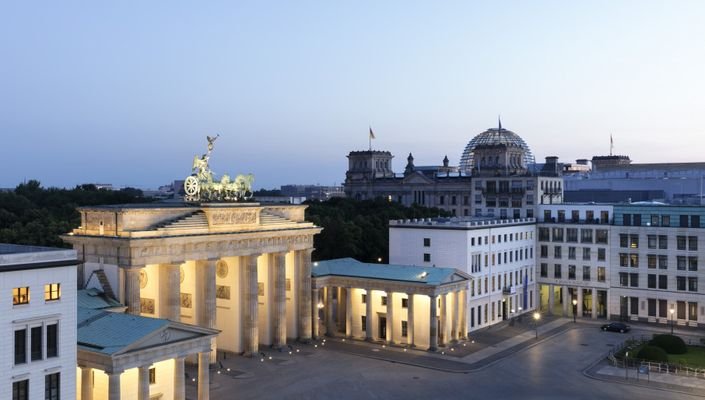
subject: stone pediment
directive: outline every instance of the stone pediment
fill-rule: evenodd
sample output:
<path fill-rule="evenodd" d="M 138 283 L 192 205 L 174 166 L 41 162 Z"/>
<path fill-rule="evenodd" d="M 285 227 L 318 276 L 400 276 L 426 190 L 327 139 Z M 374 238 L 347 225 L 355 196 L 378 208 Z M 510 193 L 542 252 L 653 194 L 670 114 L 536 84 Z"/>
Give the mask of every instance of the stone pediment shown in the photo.
<path fill-rule="evenodd" d="M 214 334 L 213 330 L 206 329 L 196 326 L 172 322 L 170 324 L 156 331 L 150 333 L 139 340 L 130 344 L 114 354 L 116 356 L 123 354 L 130 353 L 153 348 L 167 346 L 190 340 L 194 340 L 210 336 Z"/>
<path fill-rule="evenodd" d="M 425 176 L 421 173 L 420 172 L 416 172 L 404 177 L 403 182 L 405 184 L 434 184 L 433 180 Z"/>

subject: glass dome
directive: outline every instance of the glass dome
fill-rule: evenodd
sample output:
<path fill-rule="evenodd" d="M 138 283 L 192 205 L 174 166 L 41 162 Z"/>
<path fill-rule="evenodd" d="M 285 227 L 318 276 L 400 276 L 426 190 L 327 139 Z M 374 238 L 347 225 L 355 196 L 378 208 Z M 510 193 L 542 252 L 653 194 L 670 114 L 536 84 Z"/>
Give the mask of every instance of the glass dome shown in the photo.
<path fill-rule="evenodd" d="M 524 160 L 527 166 L 531 164 L 535 163 L 535 158 L 529 147 L 521 137 L 512 131 L 502 128 L 500 124 L 500 128 L 491 128 L 475 136 L 467 145 L 460 159 L 460 170 L 466 173 L 470 174 L 474 165 L 473 161 L 474 149 L 480 145 L 499 145 L 503 144 L 520 146 L 525 151 Z"/>

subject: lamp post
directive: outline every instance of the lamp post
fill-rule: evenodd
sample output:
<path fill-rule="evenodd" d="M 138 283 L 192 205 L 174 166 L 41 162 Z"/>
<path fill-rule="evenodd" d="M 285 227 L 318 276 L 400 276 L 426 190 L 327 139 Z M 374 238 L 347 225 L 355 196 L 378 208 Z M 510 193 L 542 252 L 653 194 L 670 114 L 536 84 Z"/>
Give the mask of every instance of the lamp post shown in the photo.
<path fill-rule="evenodd" d="M 535 329 L 536 339 L 538 338 L 538 322 L 540 318 L 540 313 L 538 312 L 534 312 L 533 317 L 535 325 Z"/>
<path fill-rule="evenodd" d="M 674 321 L 673 319 L 675 311 L 674 308 L 670 308 L 669 313 L 670 311 L 671 327 L 671 335 L 673 335 L 673 329 Z"/>
<path fill-rule="evenodd" d="M 577 304 L 578 303 L 577 299 L 573 299 L 572 301 L 573 307 L 573 317 L 574 323 L 576 322 Z"/>

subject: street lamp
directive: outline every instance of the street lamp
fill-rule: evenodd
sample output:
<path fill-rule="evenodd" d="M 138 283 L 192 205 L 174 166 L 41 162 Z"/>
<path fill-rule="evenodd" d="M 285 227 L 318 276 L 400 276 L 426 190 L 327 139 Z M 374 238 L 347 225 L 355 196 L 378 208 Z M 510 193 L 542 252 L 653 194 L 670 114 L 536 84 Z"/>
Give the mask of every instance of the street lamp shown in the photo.
<path fill-rule="evenodd" d="M 573 307 L 573 317 L 574 323 L 576 322 L 577 304 L 578 303 L 577 299 L 573 299 L 572 301 Z"/>
<path fill-rule="evenodd" d="M 540 318 L 540 313 L 538 312 L 534 312 L 533 316 L 535 324 L 536 340 L 538 337 L 538 322 Z"/>
<path fill-rule="evenodd" d="M 670 308 L 670 312 L 671 326 L 671 335 L 673 335 L 673 329 L 674 321 L 673 319 L 675 311 L 674 308 Z"/>

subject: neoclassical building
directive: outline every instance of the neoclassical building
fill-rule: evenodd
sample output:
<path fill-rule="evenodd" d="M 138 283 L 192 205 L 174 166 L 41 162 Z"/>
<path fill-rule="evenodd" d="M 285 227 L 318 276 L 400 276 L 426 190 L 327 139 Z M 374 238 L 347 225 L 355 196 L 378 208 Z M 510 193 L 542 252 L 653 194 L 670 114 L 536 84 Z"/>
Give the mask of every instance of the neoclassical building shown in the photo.
<path fill-rule="evenodd" d="M 78 268 L 78 287 L 98 287 L 125 305 L 129 314 L 160 318 L 221 331 L 213 342 L 210 361 L 215 363 L 216 351 L 250 354 L 257 352 L 259 344 L 279 346 L 285 345 L 287 339 L 309 340 L 311 336 L 311 254 L 313 250 L 313 236 L 322 229 L 304 221 L 305 206 L 286 205 L 266 206 L 255 203 L 206 203 L 198 205 L 161 203 L 161 204 L 104 206 L 80 208 L 81 226 L 61 238 L 73 245 L 83 262 Z"/>

